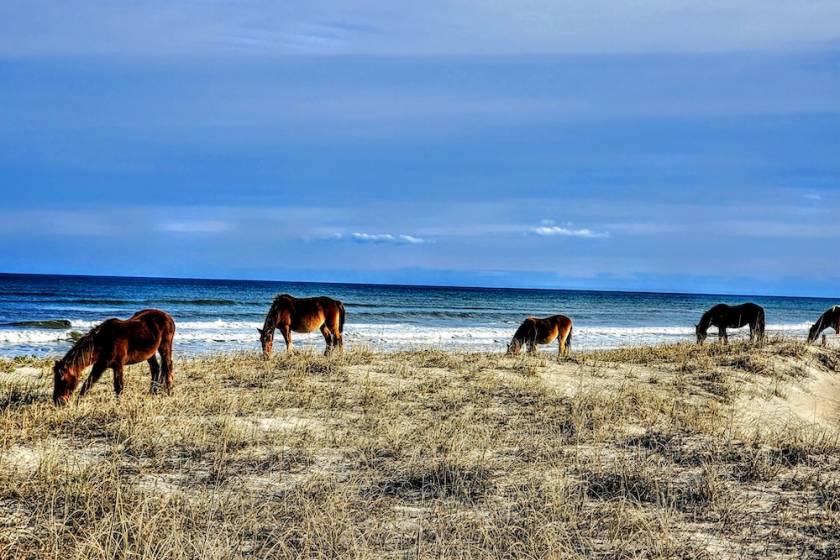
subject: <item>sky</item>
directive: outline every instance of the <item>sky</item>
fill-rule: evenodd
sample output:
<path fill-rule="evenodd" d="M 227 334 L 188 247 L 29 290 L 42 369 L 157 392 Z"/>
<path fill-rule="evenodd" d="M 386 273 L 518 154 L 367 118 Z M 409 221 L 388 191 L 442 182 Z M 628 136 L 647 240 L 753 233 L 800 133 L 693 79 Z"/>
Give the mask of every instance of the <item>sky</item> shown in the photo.
<path fill-rule="evenodd" d="M 0 12 L 0 272 L 91 274 L 724 293 L 840 296 L 840 1 L 508 1 L 396 2 L 138 1 L 133 2 L 6 0 Z"/>

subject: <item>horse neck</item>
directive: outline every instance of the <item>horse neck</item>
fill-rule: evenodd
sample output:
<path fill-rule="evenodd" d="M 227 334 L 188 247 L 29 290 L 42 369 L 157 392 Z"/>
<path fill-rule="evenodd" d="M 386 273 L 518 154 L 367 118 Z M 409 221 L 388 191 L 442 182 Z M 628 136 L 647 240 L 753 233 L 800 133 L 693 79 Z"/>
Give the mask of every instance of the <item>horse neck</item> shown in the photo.
<path fill-rule="evenodd" d="M 278 302 L 272 303 L 272 305 L 267 314 L 264 322 L 263 331 L 267 333 L 273 333 L 276 329 L 279 317 L 279 311 L 280 311 Z"/>
<path fill-rule="evenodd" d="M 824 329 L 827 328 L 837 328 L 838 322 L 840 322 L 840 309 L 835 307 L 822 315 L 815 324 L 816 327 Z"/>
<path fill-rule="evenodd" d="M 702 315 L 698 325 L 699 328 L 704 331 L 708 329 L 711 325 L 713 321 L 712 312 L 708 311 Z"/>
<path fill-rule="evenodd" d="M 99 357 L 99 353 L 94 343 L 91 341 L 85 344 L 81 347 L 74 347 L 65 358 L 65 360 L 70 368 L 77 374 L 81 372 L 96 361 Z"/>

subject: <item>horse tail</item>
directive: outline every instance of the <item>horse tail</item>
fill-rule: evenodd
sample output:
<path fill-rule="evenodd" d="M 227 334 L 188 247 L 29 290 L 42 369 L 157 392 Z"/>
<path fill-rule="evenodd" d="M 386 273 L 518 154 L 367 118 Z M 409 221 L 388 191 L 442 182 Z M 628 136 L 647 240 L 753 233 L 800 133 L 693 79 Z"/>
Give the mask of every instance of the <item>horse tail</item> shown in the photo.
<path fill-rule="evenodd" d="M 756 329 L 758 333 L 760 339 L 764 337 L 765 327 L 765 312 L 763 308 L 759 308 L 759 310 L 756 325 Z"/>
<path fill-rule="evenodd" d="M 572 349 L 572 344 L 573 326 L 571 323 L 570 326 L 565 345 L 567 353 L 570 353 Z"/>
<path fill-rule="evenodd" d="M 339 333 L 343 335 L 343 330 L 345 322 L 345 308 L 342 302 L 337 302 L 337 306 L 339 311 Z"/>

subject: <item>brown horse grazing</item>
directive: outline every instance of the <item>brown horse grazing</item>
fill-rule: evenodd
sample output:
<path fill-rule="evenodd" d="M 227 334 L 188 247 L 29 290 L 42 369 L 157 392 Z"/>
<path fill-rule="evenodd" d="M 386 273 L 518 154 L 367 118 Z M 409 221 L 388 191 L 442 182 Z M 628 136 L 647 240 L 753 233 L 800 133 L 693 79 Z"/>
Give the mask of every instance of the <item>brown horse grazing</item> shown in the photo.
<path fill-rule="evenodd" d="M 834 306 L 823 313 L 809 330 L 808 341 L 810 343 L 814 342 L 821 333 L 828 328 L 834 328 L 836 334 L 840 335 L 840 306 Z"/>
<path fill-rule="evenodd" d="M 729 343 L 726 328 L 739 328 L 748 324 L 750 328 L 750 342 L 763 340 L 765 327 L 765 313 L 763 308 L 753 303 L 746 303 L 734 306 L 730 306 L 726 304 L 717 304 L 703 314 L 699 323 L 695 325 L 695 332 L 698 344 L 702 344 L 707 336 L 707 331 L 710 326 L 717 326 L 719 338 L 725 343 Z"/>
<path fill-rule="evenodd" d="M 538 344 L 548 344 L 557 339 L 559 343 L 558 354 L 568 355 L 571 351 L 572 333 L 573 327 L 572 322 L 569 318 L 562 315 L 556 315 L 546 318 L 538 318 L 530 317 L 524 320 L 515 333 L 507 349 L 508 355 L 515 355 L 519 353 L 523 345 L 527 343 L 529 352 L 536 352 Z"/>
<path fill-rule="evenodd" d="M 276 296 L 267 315 L 262 329 L 258 329 L 264 357 L 269 358 L 272 352 L 275 329 L 279 329 L 286 344 L 287 351 L 291 349 L 292 343 L 291 332 L 306 333 L 320 330 L 326 341 L 325 355 L 330 353 L 335 347 L 343 348 L 343 330 L 345 318 L 345 312 L 344 305 L 339 301 L 324 296 L 309 298 L 295 298 L 287 294 Z"/>
<path fill-rule="evenodd" d="M 85 368 L 93 364 L 90 374 L 84 383 L 79 394 L 79 398 L 86 394 L 107 368 L 112 368 L 115 394 L 119 396 L 123 388 L 123 367 L 147 360 L 151 370 L 151 392 L 156 393 L 161 384 L 169 394 L 173 384 L 172 346 L 175 329 L 175 324 L 171 316 L 161 310 L 147 309 L 137 313 L 127 320 L 108 319 L 83 336 L 54 366 L 54 385 L 53 400 L 56 405 L 66 404 L 77 385 Z M 161 355 L 162 368 L 155 356 L 156 352 Z"/>

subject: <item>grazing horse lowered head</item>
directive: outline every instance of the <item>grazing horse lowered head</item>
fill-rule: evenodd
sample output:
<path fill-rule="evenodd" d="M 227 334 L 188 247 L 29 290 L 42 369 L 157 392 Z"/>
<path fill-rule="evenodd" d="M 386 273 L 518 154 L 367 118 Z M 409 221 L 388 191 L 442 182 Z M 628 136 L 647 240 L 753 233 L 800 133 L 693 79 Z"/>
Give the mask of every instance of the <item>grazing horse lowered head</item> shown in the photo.
<path fill-rule="evenodd" d="M 724 343 L 728 343 L 727 328 L 739 328 L 749 324 L 750 332 L 750 341 L 763 340 L 765 327 L 765 313 L 763 308 L 753 303 L 745 303 L 740 305 L 732 306 L 725 304 L 717 304 L 704 313 L 699 322 L 695 327 L 695 332 L 698 344 L 702 344 L 707 337 L 707 331 L 710 326 L 717 326 L 719 337 Z"/>
<path fill-rule="evenodd" d="M 295 298 L 287 294 L 276 296 L 267 315 L 262 329 L 257 329 L 260 335 L 260 341 L 264 357 L 269 358 L 272 352 L 275 329 L 279 329 L 286 344 L 287 351 L 291 349 L 292 343 L 291 332 L 306 333 L 320 330 L 326 341 L 325 355 L 330 353 L 336 347 L 343 348 L 343 330 L 345 319 L 345 312 L 344 305 L 339 301 L 327 297 Z"/>
<path fill-rule="evenodd" d="M 155 393 L 162 385 L 167 392 L 171 392 L 173 381 L 172 358 L 172 344 L 175 332 L 175 323 L 167 313 L 152 308 L 137 313 L 127 320 L 109 319 L 97 326 L 77 341 L 64 357 L 56 362 L 53 367 L 54 379 L 53 401 L 57 405 L 66 405 L 77 386 L 85 368 L 93 364 L 91 371 L 80 391 L 79 398 L 85 395 L 108 367 L 113 370 L 114 391 L 119 397 L 124 385 L 123 370 L 125 365 L 147 361 L 151 370 L 151 392 Z M 162 364 L 158 363 L 155 353 L 160 353 Z"/>
<path fill-rule="evenodd" d="M 518 354 L 526 343 L 530 353 L 536 352 L 538 344 L 548 344 L 558 339 L 558 354 L 568 355 L 571 351 L 572 331 L 572 322 L 569 318 L 562 315 L 558 315 L 540 319 L 531 317 L 524 320 L 515 333 L 510 343 L 507 347 L 507 354 L 512 355 Z"/>
<path fill-rule="evenodd" d="M 808 342 L 813 343 L 825 329 L 834 328 L 836 334 L 840 335 L 840 306 L 834 306 L 825 311 L 809 329 Z"/>

